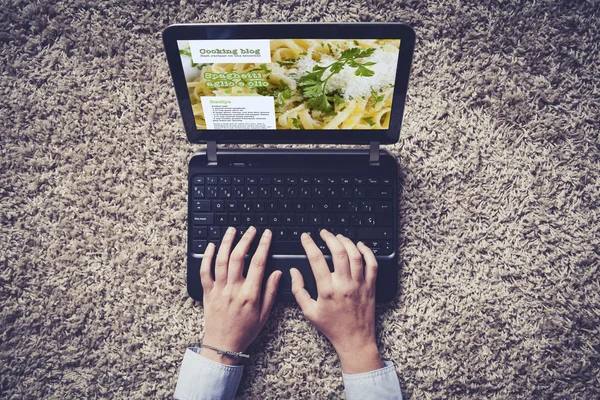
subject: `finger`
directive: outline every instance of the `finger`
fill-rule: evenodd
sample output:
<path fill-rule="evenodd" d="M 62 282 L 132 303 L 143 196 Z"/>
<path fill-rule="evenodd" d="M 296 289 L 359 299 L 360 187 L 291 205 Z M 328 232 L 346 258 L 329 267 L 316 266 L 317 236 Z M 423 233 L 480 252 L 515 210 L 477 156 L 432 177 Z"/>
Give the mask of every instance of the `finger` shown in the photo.
<path fill-rule="evenodd" d="M 320 283 L 327 283 L 331 281 L 331 273 L 322 253 L 309 234 L 303 233 L 301 236 L 301 241 L 307 256 L 317 283 L 318 288 Z"/>
<path fill-rule="evenodd" d="M 315 306 L 316 302 L 309 294 L 304 287 L 304 281 L 302 276 L 300 272 L 295 268 L 291 268 L 290 273 L 292 281 L 292 292 L 296 300 L 302 311 L 306 316 L 311 313 L 312 308 Z"/>
<path fill-rule="evenodd" d="M 345 248 L 339 240 L 330 232 L 325 229 L 321 229 L 320 234 L 321 238 L 325 241 L 331 253 L 334 266 L 334 273 L 338 278 L 340 277 L 344 279 L 351 279 L 350 267 L 347 253 Z"/>
<path fill-rule="evenodd" d="M 353 279 L 360 282 L 364 281 L 364 269 L 363 256 L 359 251 L 354 243 L 349 239 L 340 234 L 339 233 L 336 237 L 342 244 L 345 247 L 350 265 L 350 270 L 352 278 Z"/>
<path fill-rule="evenodd" d="M 375 289 L 375 283 L 377 275 L 378 263 L 373 253 L 370 248 L 365 245 L 361 242 L 358 242 L 357 247 L 359 251 L 363 254 L 365 261 L 366 266 L 365 269 L 365 281 L 371 288 Z"/>
<path fill-rule="evenodd" d="M 235 233 L 236 231 L 234 227 L 229 227 L 226 232 L 221 242 L 219 250 L 217 255 L 215 269 L 215 282 L 219 284 L 225 284 L 227 279 L 227 275 L 229 259 L 230 254 L 233 241 L 235 237 Z"/>
<path fill-rule="evenodd" d="M 268 229 L 266 229 L 261 238 L 256 251 L 251 261 L 246 280 L 246 282 L 254 287 L 259 291 L 261 286 L 267 261 L 268 253 L 272 238 L 272 232 Z"/>
<path fill-rule="evenodd" d="M 229 261 L 228 283 L 235 283 L 243 280 L 244 259 L 249 249 L 256 234 L 256 229 L 252 226 L 250 226 L 235 247 L 230 256 Z"/>
<path fill-rule="evenodd" d="M 211 267 L 216 247 L 213 243 L 209 243 L 203 255 L 203 256 L 200 268 L 200 274 L 201 282 L 203 289 L 204 293 L 210 292 L 214 286 L 214 280 L 211 273 Z"/>
<path fill-rule="evenodd" d="M 282 273 L 281 271 L 274 271 L 269 277 L 265 286 L 265 291 L 261 307 L 260 316 L 261 325 L 266 323 L 270 313 L 276 297 L 280 280 Z"/>

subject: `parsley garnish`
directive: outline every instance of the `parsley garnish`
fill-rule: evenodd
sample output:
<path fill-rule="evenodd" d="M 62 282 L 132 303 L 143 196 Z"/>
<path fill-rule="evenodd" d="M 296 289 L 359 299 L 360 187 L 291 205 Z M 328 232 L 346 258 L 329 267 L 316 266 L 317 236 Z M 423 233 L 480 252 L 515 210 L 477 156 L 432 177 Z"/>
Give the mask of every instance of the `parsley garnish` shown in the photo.
<path fill-rule="evenodd" d="M 359 44 L 357 40 L 355 40 L 353 41 L 356 46 L 360 45 Z"/>
<path fill-rule="evenodd" d="M 291 60 L 279 61 L 275 61 L 281 66 L 290 66 L 295 64 L 296 60 L 294 59 L 289 59 Z"/>
<path fill-rule="evenodd" d="M 326 67 L 315 65 L 310 73 L 306 74 L 298 80 L 298 83 L 303 95 L 308 98 L 307 105 L 312 108 L 325 112 L 333 110 L 333 105 L 330 103 L 336 99 L 326 95 L 326 86 L 329 79 L 334 75 L 338 73 L 347 65 L 352 68 L 356 68 L 355 75 L 368 77 L 374 75 L 374 71 L 366 67 L 376 64 L 373 62 L 360 63 L 355 60 L 368 57 L 376 50 L 373 48 L 362 50 L 359 48 L 353 48 L 342 51 L 339 59 Z M 325 71 L 329 71 L 327 78 L 323 79 Z"/>
<path fill-rule="evenodd" d="M 370 126 L 374 126 L 375 124 L 375 123 L 372 119 L 372 117 L 368 117 L 366 118 L 362 118 L 362 120 L 363 120 L 369 124 Z"/>
<path fill-rule="evenodd" d="M 293 126 L 297 129 L 301 129 L 301 128 L 299 124 L 299 119 L 297 118 L 292 118 Z"/>
<path fill-rule="evenodd" d="M 379 102 L 383 101 L 384 97 L 384 95 L 377 96 L 377 92 L 376 92 L 373 90 L 371 90 L 371 93 L 374 100 L 373 106 L 377 104 Z"/>

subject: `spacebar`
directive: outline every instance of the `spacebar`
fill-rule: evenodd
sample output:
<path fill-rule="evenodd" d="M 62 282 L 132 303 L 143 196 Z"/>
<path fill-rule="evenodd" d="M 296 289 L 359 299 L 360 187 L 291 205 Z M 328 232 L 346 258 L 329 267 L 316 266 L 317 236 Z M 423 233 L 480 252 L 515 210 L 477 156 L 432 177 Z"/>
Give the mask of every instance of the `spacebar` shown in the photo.
<path fill-rule="evenodd" d="M 298 255 L 306 255 L 303 247 L 299 240 L 293 242 L 279 241 L 276 240 L 271 243 L 270 253 L 273 254 Z"/>

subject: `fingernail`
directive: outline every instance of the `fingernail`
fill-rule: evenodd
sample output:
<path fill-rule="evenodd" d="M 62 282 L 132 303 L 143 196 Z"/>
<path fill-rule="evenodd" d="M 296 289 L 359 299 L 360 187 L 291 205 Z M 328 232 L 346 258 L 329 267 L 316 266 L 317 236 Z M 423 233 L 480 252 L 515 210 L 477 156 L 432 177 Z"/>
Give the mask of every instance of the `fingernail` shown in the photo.
<path fill-rule="evenodd" d="M 234 231 L 234 228 L 233 227 L 229 227 L 226 232 L 227 235 L 231 235 Z"/>
<path fill-rule="evenodd" d="M 257 229 L 253 226 L 250 226 L 247 231 L 254 231 Z"/>
<path fill-rule="evenodd" d="M 365 244 L 361 241 L 360 240 L 357 244 L 357 245 L 361 244 L 359 245 L 363 245 Z"/>
<path fill-rule="evenodd" d="M 272 233 L 269 229 L 265 229 L 264 233 L 263 234 L 264 237 L 269 237 L 273 234 Z"/>
<path fill-rule="evenodd" d="M 306 239 L 309 235 L 305 232 L 303 232 L 301 236 L 301 238 L 302 238 Z"/>

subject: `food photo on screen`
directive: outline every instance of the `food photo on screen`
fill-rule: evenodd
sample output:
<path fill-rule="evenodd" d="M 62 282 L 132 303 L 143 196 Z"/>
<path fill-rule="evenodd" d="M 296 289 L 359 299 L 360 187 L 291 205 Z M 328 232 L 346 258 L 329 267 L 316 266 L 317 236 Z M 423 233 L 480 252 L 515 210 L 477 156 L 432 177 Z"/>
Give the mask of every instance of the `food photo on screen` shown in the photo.
<path fill-rule="evenodd" d="M 201 40 L 177 41 L 197 130 L 227 129 L 242 130 L 252 129 L 313 130 L 357 129 L 361 130 L 388 129 L 390 120 L 400 40 L 374 39 L 351 39 L 329 40 L 307 39 L 282 39 L 272 40 L 259 39 L 255 40 Z"/>

